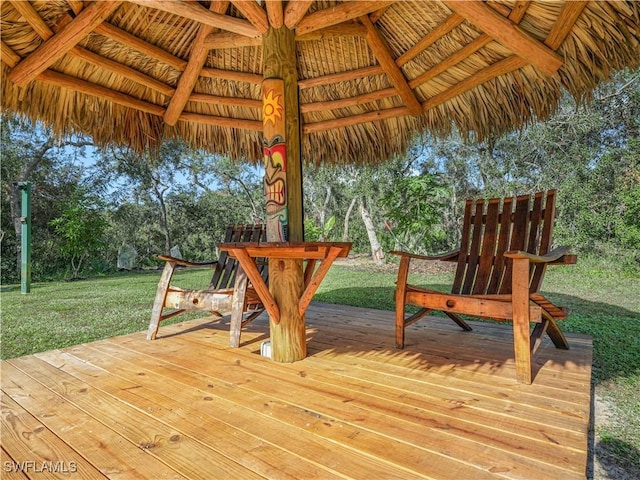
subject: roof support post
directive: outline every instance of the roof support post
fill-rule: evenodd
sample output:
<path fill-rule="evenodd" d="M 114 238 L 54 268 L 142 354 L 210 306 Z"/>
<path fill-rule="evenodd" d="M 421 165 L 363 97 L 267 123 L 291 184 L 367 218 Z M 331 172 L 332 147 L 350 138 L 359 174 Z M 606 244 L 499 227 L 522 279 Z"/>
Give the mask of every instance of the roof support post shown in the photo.
<path fill-rule="evenodd" d="M 302 176 L 300 118 L 294 31 L 286 27 L 269 29 L 263 37 L 264 79 L 262 88 L 265 173 L 264 183 L 267 208 L 267 241 L 303 241 Z M 298 303 L 304 290 L 303 260 L 299 259 L 287 259 L 269 258 L 269 290 L 280 310 L 280 320 L 277 324 L 270 318 L 270 327 L 272 360 L 280 362 L 292 362 L 306 358 L 306 337 L 305 316 L 299 312 Z"/>

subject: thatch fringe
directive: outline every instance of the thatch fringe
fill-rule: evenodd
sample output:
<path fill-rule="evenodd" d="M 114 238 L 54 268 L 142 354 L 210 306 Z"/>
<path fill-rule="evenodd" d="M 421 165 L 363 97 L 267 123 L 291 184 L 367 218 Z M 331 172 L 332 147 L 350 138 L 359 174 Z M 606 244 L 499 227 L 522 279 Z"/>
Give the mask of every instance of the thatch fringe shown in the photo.
<path fill-rule="evenodd" d="M 385 39 L 392 57 L 398 60 L 446 21 L 453 26 L 423 49 L 405 57 L 399 67 L 425 112 L 415 117 L 407 114 L 400 96 L 387 94 L 394 85 L 387 74 L 379 73 L 300 90 L 301 105 L 322 103 L 323 110 L 305 111 L 301 116 L 302 129 L 311 131 L 302 137 L 302 155 L 307 163 L 372 163 L 402 154 L 425 132 L 446 137 L 454 128 L 464 136 L 481 141 L 551 116 L 565 90 L 579 101 L 588 100 L 594 88 L 620 68 L 640 66 L 640 1 L 590 1 L 556 51 L 564 63 L 551 79 L 515 55 L 509 47 L 487 37 L 474 23 L 460 19 L 445 3 L 425 1 L 401 1 L 383 10 L 376 17 L 376 28 Z M 196 98 L 187 102 L 184 112 L 249 122 L 246 129 L 180 120 L 175 126 L 165 125 L 162 116 L 179 81 L 200 26 L 198 22 L 141 5 L 124 2 L 108 19 L 109 26 L 85 36 L 76 47 L 89 52 L 83 56 L 72 49 L 48 69 L 96 86 L 96 91 L 114 91 L 120 96 L 91 95 L 44 79 L 33 81 L 22 89 L 10 81 L 12 58 L 4 58 L 1 71 L 2 109 L 43 121 L 59 136 L 79 132 L 92 135 L 98 145 L 121 144 L 141 152 L 156 148 L 166 138 L 179 137 L 192 146 L 238 159 L 261 161 L 260 109 L 254 106 L 217 103 Z M 304 80 L 381 65 L 368 45 L 366 37 L 353 28 L 344 35 L 328 34 L 297 42 L 298 78 Z M 6 2 L 0 15 L 3 49 L 23 59 L 33 53 L 44 41 L 12 5 Z M 262 75 L 263 61 L 262 46 L 211 49 L 205 68 Z M 533 1 L 519 21 L 519 27 L 538 42 L 545 42 L 562 12 L 565 2 Z M 262 98 L 260 85 L 237 79 L 198 77 L 193 93 L 258 101 Z M 40 0 L 29 2 L 52 31 L 75 15 L 65 0 Z M 330 102 L 382 91 L 386 93 L 362 102 L 330 108 Z M 503 15 L 509 15 L 515 1 L 503 0 L 487 3 Z M 314 2 L 307 13 L 320 12 L 343 2 L 327 0 Z M 134 45 L 120 39 L 128 33 L 144 41 Z M 108 65 L 87 60 L 96 56 L 113 61 Z M 146 112 L 132 107 L 137 101 L 152 107 Z M 226 15 L 242 17 L 237 8 L 231 6 Z M 494 74 L 495 65 L 505 65 L 505 71 Z M 433 70 L 446 63 L 446 71 Z M 473 51 L 463 58 L 464 47 Z M 345 122 L 336 129 L 333 121 Z M 383 120 L 369 120 L 379 114 Z M 113 62 L 123 67 L 113 70 Z"/>

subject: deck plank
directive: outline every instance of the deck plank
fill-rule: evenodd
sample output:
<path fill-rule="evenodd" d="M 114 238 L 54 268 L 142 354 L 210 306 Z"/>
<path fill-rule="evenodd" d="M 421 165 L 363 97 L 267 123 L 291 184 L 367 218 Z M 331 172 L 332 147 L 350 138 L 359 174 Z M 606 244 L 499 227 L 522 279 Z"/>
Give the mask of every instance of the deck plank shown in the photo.
<path fill-rule="evenodd" d="M 59 457 L 75 455 L 108 478 L 306 478 L 453 478 L 568 479 L 585 477 L 590 413 L 592 343 L 588 337 L 568 334 L 571 350 L 559 351 L 546 341 L 538 352 L 533 386 L 516 383 L 511 327 L 503 324 L 473 323 L 474 332 L 462 332 L 447 319 L 434 317 L 407 329 L 407 347 L 401 351 L 393 347 L 393 312 L 313 303 L 307 313 L 308 358 L 291 364 L 277 364 L 259 355 L 260 343 L 268 338 L 268 320 L 265 314 L 243 330 L 240 349 L 229 349 L 228 318 L 214 323 L 210 317 L 161 327 L 157 341 L 145 341 L 143 332 L 2 362 L 3 420 L 19 413 L 29 427 L 57 439 L 58 448 L 70 449 L 49 455 Z M 17 434 L 2 439 L 3 458 L 13 459 L 14 451 L 28 448 Z"/>

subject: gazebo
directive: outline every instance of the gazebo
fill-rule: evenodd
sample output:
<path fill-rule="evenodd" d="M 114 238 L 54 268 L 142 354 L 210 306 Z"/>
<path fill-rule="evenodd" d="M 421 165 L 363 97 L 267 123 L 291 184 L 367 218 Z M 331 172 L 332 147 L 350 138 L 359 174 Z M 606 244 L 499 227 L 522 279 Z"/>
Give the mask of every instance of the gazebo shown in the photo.
<path fill-rule="evenodd" d="M 286 363 L 306 358 L 305 311 L 312 297 L 304 287 L 303 259 L 324 260 L 347 254 L 345 246 L 314 247 L 312 255 L 304 247 L 301 180 L 303 164 L 372 164 L 403 153 L 424 133 L 446 136 L 455 129 L 470 139 L 484 140 L 551 115 L 565 91 L 582 101 L 616 70 L 640 65 L 640 1 L 419 0 L 377 1 L 297 0 L 130 0 L 126 1 L 4 0 L 1 7 L 2 110 L 46 123 L 60 136 L 81 132 L 92 136 L 98 144 L 121 144 L 139 152 L 153 152 L 164 139 L 179 137 L 190 145 L 240 161 L 264 162 L 269 248 L 300 248 L 299 254 L 272 255 L 269 292 L 272 340 L 281 337 L 286 348 L 274 351 L 275 358 Z M 454 387 L 431 384 L 439 399 L 409 389 L 431 382 L 422 373 L 403 379 L 422 360 L 360 351 L 342 361 L 337 350 L 353 350 L 351 339 L 298 372 L 294 364 L 268 369 L 259 357 L 202 346 L 202 338 L 184 338 L 160 345 L 122 338 L 60 354 L 50 353 L 9 362 L 3 369 L 13 432 L 7 452 L 17 455 L 32 451 L 47 459 L 42 441 L 29 451 L 27 430 L 39 434 L 36 417 L 42 421 L 54 452 L 74 451 L 85 474 L 109 476 L 113 457 L 121 471 L 158 478 L 169 471 L 191 477 L 229 474 L 244 478 L 286 477 L 282 464 L 294 469 L 291 477 L 380 475 L 424 478 L 422 472 L 433 470 L 432 478 L 546 475 L 580 479 L 586 456 L 590 363 L 590 341 L 580 339 L 573 370 L 552 372 L 544 385 L 504 392 L 504 378 L 489 386 L 462 374 L 449 380 Z M 261 381 L 259 372 L 299 393 L 299 407 L 283 407 L 287 394 Z M 315 430 L 302 434 L 309 447 L 290 435 L 302 418 Z M 82 412 L 83 437 L 68 427 L 76 408 Z M 386 417 L 359 430 L 363 411 Z M 218 394 L 229 415 L 204 409 Z M 336 416 L 344 410 L 348 428 L 309 409 Z M 135 391 L 154 392 L 155 412 Z M 341 375 L 354 365 L 365 374 L 356 380 Z M 466 359 L 460 362 L 479 370 L 495 367 Z M 353 320 L 354 336 L 371 326 Z M 372 387 L 376 400 L 356 396 Z M 179 430 L 174 432 L 172 422 L 185 411 Z M 190 357 L 191 353 L 211 358 L 209 365 Z M 470 411 L 483 412 L 481 429 Z M 95 420 L 113 418 L 118 422 L 108 427 Z M 154 440 L 138 443 L 138 430 Z M 271 416 L 287 426 L 276 432 Z M 435 436 L 423 436 L 425 421 Z M 448 441 L 458 435 L 460 441 L 450 450 Z M 518 420 L 503 416 L 515 408 Z M 202 395 L 202 388 L 215 389 L 215 394 Z M 414 411 L 431 412 L 426 420 Z M 362 312 L 349 310 L 352 319 Z"/>
<path fill-rule="evenodd" d="M 152 151 L 167 137 L 179 137 L 191 145 L 240 160 L 265 161 L 268 241 L 303 242 L 302 163 L 379 162 L 405 151 L 424 131 L 446 136 L 454 127 L 464 135 L 481 140 L 550 116 L 565 90 L 578 99 L 587 98 L 594 87 L 617 69 L 640 64 L 640 5 L 633 1 L 347 1 L 215 0 L 207 2 L 150 0 L 84 2 L 75 0 L 5 1 L 2 8 L 2 108 L 45 122 L 61 135 L 79 131 L 90 135 L 100 144 L 117 143 L 141 151 Z M 268 297 L 274 336 L 292 339 L 282 351 L 276 347 L 274 357 L 287 362 L 304 358 L 304 310 L 289 302 L 288 290 L 303 296 L 302 258 L 282 258 L 277 269 L 271 266 L 271 289 L 284 311 L 281 324 L 275 299 Z"/>

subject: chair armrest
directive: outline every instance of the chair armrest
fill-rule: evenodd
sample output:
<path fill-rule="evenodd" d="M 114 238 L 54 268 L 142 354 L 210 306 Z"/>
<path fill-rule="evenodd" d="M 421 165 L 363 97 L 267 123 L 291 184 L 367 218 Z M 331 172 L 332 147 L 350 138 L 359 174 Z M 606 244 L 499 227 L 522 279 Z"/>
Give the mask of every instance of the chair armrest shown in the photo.
<path fill-rule="evenodd" d="M 218 262 L 217 261 L 195 262 L 189 261 L 166 255 L 156 255 L 156 258 L 168 262 L 172 262 L 179 265 L 186 267 L 211 267 L 215 266 Z"/>
<path fill-rule="evenodd" d="M 449 252 L 442 254 L 434 256 L 427 256 L 415 254 L 410 253 L 401 251 L 391 251 L 388 253 L 400 256 L 407 257 L 414 259 L 424 260 L 439 261 L 457 261 L 459 250 Z"/>
<path fill-rule="evenodd" d="M 513 251 L 505 252 L 503 256 L 514 259 L 527 259 L 533 263 L 564 264 L 575 264 L 577 261 L 577 255 L 573 254 L 568 254 L 570 247 L 566 246 L 556 248 L 544 255 L 536 255 L 521 251 Z"/>

